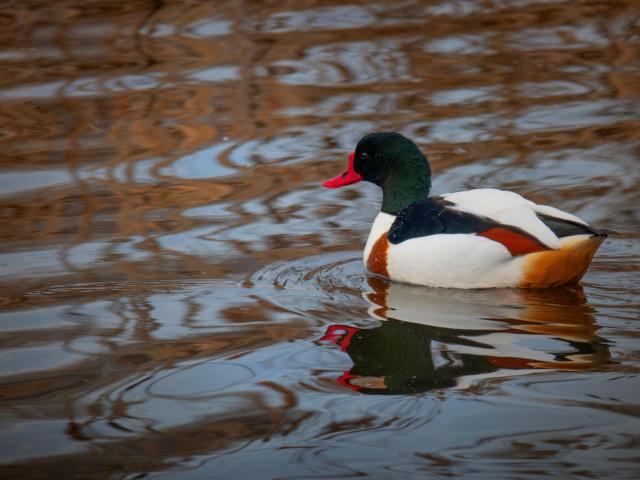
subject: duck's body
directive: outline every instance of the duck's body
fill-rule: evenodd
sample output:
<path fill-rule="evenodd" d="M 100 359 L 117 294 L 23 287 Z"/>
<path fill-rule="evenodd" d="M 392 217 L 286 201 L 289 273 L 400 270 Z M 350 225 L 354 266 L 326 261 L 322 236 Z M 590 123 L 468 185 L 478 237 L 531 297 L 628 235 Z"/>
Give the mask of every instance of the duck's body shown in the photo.
<path fill-rule="evenodd" d="M 515 193 L 493 189 L 477 189 L 429 197 L 430 173 L 427 160 L 412 142 L 396 133 L 367 134 L 359 143 L 349 163 L 348 172 L 324 184 L 333 188 L 368 179 L 383 188 L 383 205 L 374 222 L 364 250 L 364 265 L 373 273 L 401 282 L 439 287 L 460 288 L 483 288 L 502 287 L 545 288 L 578 283 L 586 271 L 594 254 L 606 235 L 575 216 L 552 207 L 536 204 Z"/>
<path fill-rule="evenodd" d="M 592 258 L 604 237 L 578 218 L 554 208 L 535 204 L 514 193 L 492 189 L 479 189 L 453 193 L 431 198 L 425 202 L 412 204 L 395 216 L 381 211 L 374 221 L 364 252 L 364 263 L 370 272 L 401 282 L 441 287 L 463 288 L 520 287 L 524 288 L 549 287 L 577 283 L 584 274 Z M 425 220 L 417 225 L 416 220 Z"/>

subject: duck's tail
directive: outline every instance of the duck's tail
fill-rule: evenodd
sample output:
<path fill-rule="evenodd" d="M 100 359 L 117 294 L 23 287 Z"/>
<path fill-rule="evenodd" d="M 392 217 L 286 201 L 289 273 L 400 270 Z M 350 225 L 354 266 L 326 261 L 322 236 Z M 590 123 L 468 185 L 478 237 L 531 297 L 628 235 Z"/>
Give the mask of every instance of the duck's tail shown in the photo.
<path fill-rule="evenodd" d="M 597 250 L 608 234 L 608 232 L 598 230 L 576 235 L 561 237 L 561 245 L 559 249 L 532 253 L 525 257 L 523 267 L 523 276 L 519 286 L 523 288 L 547 288 L 565 285 L 577 284 L 586 272 Z"/>

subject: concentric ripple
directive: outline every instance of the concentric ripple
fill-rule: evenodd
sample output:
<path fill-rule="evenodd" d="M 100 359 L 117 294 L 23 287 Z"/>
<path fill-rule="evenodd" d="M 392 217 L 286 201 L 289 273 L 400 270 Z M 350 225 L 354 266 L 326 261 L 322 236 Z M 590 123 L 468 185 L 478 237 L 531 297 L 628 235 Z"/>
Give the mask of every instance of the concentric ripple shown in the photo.
<path fill-rule="evenodd" d="M 273 291 L 272 300 L 282 306 L 300 308 L 303 302 L 307 302 L 307 307 L 311 307 L 313 301 L 324 301 L 343 302 L 347 304 L 353 303 L 355 298 L 360 298 L 362 293 L 366 288 L 366 276 L 359 252 L 335 252 L 296 259 L 290 261 L 278 262 L 268 265 L 251 275 L 248 281 L 256 288 L 262 291 Z"/>

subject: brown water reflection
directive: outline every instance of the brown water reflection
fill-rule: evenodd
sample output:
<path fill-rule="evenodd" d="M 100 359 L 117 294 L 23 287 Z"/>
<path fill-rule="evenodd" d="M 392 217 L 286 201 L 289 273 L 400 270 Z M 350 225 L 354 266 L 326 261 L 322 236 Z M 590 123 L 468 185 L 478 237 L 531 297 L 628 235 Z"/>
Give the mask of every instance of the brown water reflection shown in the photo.
<path fill-rule="evenodd" d="M 2 478 L 305 478 L 319 476 L 531 478 L 537 476 L 636 478 L 639 423 L 638 264 L 640 11 L 634 1 L 551 2 L 534 0 L 358 2 L 312 1 L 131 2 L 27 0 L 0 4 L 0 450 Z M 379 200 L 375 188 L 325 192 L 318 183 L 338 169 L 362 133 L 394 128 L 417 141 L 431 157 L 437 193 L 484 185 L 505 188 L 574 213 L 599 226 L 621 231 L 603 245 L 580 291 L 522 292 L 453 292 L 374 283 L 365 277 L 359 256 Z M 347 351 L 316 341 L 341 324 L 357 330 Z M 395 395 L 365 395 L 336 383 L 345 371 L 358 376 L 371 392 Z"/>

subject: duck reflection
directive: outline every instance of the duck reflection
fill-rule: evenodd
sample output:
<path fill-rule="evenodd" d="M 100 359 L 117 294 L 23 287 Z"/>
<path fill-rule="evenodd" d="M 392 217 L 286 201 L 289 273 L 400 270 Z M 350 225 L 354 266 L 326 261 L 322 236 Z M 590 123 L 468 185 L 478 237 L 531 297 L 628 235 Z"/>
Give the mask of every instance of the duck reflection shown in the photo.
<path fill-rule="evenodd" d="M 377 394 L 405 394 L 452 387 L 462 388 L 479 379 L 526 373 L 540 369 L 573 370 L 592 369 L 609 361 L 609 353 L 606 341 L 597 335 L 592 309 L 587 305 L 583 291 L 579 288 L 544 291 L 492 290 L 473 291 L 434 289 L 394 283 L 372 277 L 368 279 L 370 290 L 363 295 L 371 304 L 369 314 L 381 322 L 371 329 L 342 324 L 329 326 L 320 341 L 336 345 L 351 358 L 354 366 L 337 380 L 340 385 L 362 393 Z"/>

